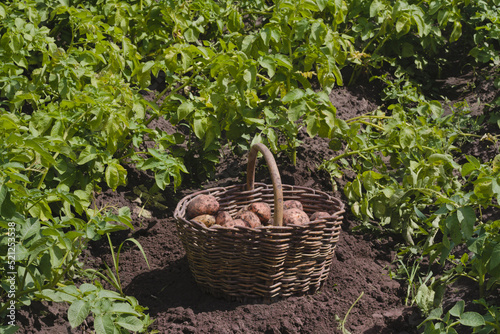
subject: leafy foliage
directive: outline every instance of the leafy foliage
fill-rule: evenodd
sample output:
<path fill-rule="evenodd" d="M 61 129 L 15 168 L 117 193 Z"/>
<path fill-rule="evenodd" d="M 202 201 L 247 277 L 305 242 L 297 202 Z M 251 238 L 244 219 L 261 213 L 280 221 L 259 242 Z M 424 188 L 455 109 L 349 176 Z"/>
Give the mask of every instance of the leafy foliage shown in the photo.
<path fill-rule="evenodd" d="M 332 148 L 344 152 L 321 165 L 335 178 L 342 177 L 342 170 L 351 169 L 357 174 L 344 190 L 353 211 L 367 229 L 378 225 L 402 235 L 407 245 L 403 253 L 429 256 L 431 260 L 455 264 L 447 279 L 462 275 L 476 279 L 483 294 L 497 286 L 500 279 L 498 221 L 483 221 L 481 210 L 498 206 L 500 199 L 499 158 L 486 162 L 470 156 L 465 163 L 456 162 L 457 142 L 474 135 L 467 132 L 467 105 L 455 106 L 449 115 L 440 103 L 428 98 L 415 82 L 429 69 L 443 69 L 458 41 L 474 65 L 499 66 L 499 1 L 329 1 L 321 0 L 231 1 L 197 0 L 67 1 L 8 0 L 0 4 L 0 247 L 2 260 L 8 263 L 9 238 L 15 238 L 16 306 L 21 307 L 36 298 L 72 303 L 68 314 L 72 327 L 80 324 L 93 312 L 96 332 L 146 331 L 150 319 L 134 299 L 102 289 L 98 281 L 76 287 L 71 279 L 83 272 L 78 258 L 87 243 L 113 231 L 133 227 L 128 208 L 94 208 L 93 195 L 104 187 L 116 190 L 127 184 L 129 165 L 155 174 L 156 184 L 152 192 L 181 186 L 183 174 L 210 176 L 223 146 L 245 151 L 254 142 L 265 142 L 274 152 L 286 152 L 295 164 L 298 132 L 304 127 L 309 136 L 328 137 Z M 372 73 L 387 86 L 383 98 L 388 105 L 350 120 L 339 120 L 328 96 L 333 87 L 344 84 L 343 73 L 351 72 L 350 85 Z M 418 305 L 428 313 L 439 300 L 439 281 L 424 275 L 414 293 Z M 464 313 L 454 312 L 439 322 L 443 313 L 426 322 L 452 328 L 448 321 L 453 317 L 463 320 Z M 470 253 L 457 260 L 450 254 L 457 245 L 465 245 Z M 109 277 L 119 289 L 118 258 L 113 256 L 116 275 L 109 269 Z M 176 127 L 171 134 L 154 125 L 163 119 Z M 4 302 L 9 286 L 3 281 L 0 299 Z M 486 306 L 491 317 L 498 319 L 495 307 Z M 487 140 L 497 141 L 499 135 L 489 134 Z M 159 93 L 149 88 L 154 85 L 161 87 Z M 486 326 L 494 321 L 484 315 Z M 8 304 L 0 306 L 2 315 Z M 3 276 L 9 269 L 0 267 Z M 498 97 L 491 108 L 500 104 Z"/>

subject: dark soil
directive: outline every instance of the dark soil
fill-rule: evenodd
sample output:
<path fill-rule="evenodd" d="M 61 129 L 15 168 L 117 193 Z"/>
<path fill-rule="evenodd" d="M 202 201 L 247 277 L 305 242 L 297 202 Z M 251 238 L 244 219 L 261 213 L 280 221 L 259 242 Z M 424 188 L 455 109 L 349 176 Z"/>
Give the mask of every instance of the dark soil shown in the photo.
<path fill-rule="evenodd" d="M 154 182 L 153 176 L 129 168 L 129 185 L 114 192 L 107 190 L 97 197 L 96 205 L 130 206 L 136 230 L 113 234 L 113 243 L 117 245 L 129 236 L 138 239 L 145 251 L 151 266 L 149 270 L 140 252 L 134 247 L 125 248 L 120 258 L 120 274 L 125 292 L 137 298 L 140 304 L 149 308 L 149 313 L 155 321 L 151 328 L 163 333 L 342 333 L 340 327 L 341 321 L 351 333 L 417 333 L 417 325 L 422 321 L 418 309 L 404 305 L 406 290 L 404 283 L 391 278 L 396 247 L 400 240 L 352 232 L 356 222 L 350 215 L 347 206 L 342 231 L 329 277 L 318 294 L 293 297 L 271 303 L 229 301 L 208 295 L 199 289 L 190 272 L 185 252 L 177 235 L 173 214 L 177 202 L 184 196 L 198 189 L 180 189 L 176 192 L 169 189 L 147 202 L 141 191 L 152 186 Z M 325 159 L 336 155 L 328 147 L 328 141 L 320 138 L 309 138 L 305 133 L 301 133 L 302 144 L 297 153 L 297 165 L 293 166 L 285 155 L 276 157 L 283 183 L 304 186 L 332 193 L 332 185 L 328 175 L 317 170 L 317 166 Z M 92 326 L 92 319 L 76 330 L 69 326 L 66 313 L 67 305 L 34 302 L 30 307 L 19 311 L 22 328 L 19 333 L 90 333 Z M 351 88 L 339 87 L 332 92 L 331 99 L 338 111 L 338 116 L 345 119 L 374 110 L 380 104 L 378 91 L 367 84 Z M 207 188 L 245 182 L 246 157 L 225 152 L 214 177 L 197 188 Z M 478 79 L 477 88 L 468 86 L 453 96 L 458 101 L 467 99 L 477 116 L 481 114 L 485 103 L 492 100 L 492 86 L 488 86 Z M 83 260 L 87 267 L 98 268 L 105 262 L 111 265 L 110 250 L 105 239 L 90 244 Z M 478 140 L 464 146 L 465 152 L 486 158 L 498 153 L 498 144 Z M 451 90 L 455 87 L 463 87 L 472 78 L 456 76 L 442 81 L 443 89 Z M 259 166 L 256 181 L 269 182 L 265 167 Z M 333 193 L 346 203 L 341 190 L 347 180 L 338 180 L 339 190 Z M 158 120 L 153 126 L 165 129 L 172 126 Z M 464 293 L 460 286 L 450 289 L 450 293 Z M 482 98 L 480 105 L 476 103 L 478 97 Z M 485 127 L 484 132 L 495 131 Z"/>

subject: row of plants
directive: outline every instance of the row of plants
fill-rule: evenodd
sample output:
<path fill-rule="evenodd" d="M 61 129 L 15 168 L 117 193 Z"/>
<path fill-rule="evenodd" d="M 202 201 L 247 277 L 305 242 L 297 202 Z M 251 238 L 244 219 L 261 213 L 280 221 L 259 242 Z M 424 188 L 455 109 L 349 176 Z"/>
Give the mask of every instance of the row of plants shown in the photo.
<path fill-rule="evenodd" d="M 387 83 L 386 96 L 397 97 L 385 110 L 381 108 L 361 117 L 365 120 L 363 128 L 357 126 L 358 137 L 349 132 L 337 131 L 335 142 L 342 142 L 347 148 L 343 153 L 323 163 L 322 167 L 332 175 L 332 181 L 341 177 L 346 169 L 356 171 L 356 177 L 345 186 L 344 192 L 351 204 L 352 213 L 362 222 L 357 228 L 365 232 L 399 235 L 403 241 L 399 250 L 397 277 L 406 280 L 408 284 L 406 303 L 410 305 L 416 304 L 427 318 L 425 324 L 425 333 L 456 333 L 453 327 L 459 324 L 474 327 L 474 332 L 488 333 L 500 331 L 498 305 L 487 302 L 496 294 L 500 280 L 500 264 L 498 260 L 500 245 L 498 215 L 493 214 L 493 219 L 484 218 L 483 212 L 494 211 L 499 208 L 500 188 L 500 153 L 488 161 L 481 161 L 470 155 L 462 155 L 460 147 L 474 138 L 489 141 L 493 144 L 499 139 L 497 134 L 478 135 L 470 132 L 464 133 L 465 129 L 474 129 L 488 121 L 496 123 L 498 114 L 493 114 L 489 120 L 480 121 L 469 116 L 470 111 L 466 103 L 459 103 L 452 106 L 452 111 L 447 114 L 439 102 L 426 100 L 409 82 L 389 82 L 384 78 L 380 78 Z M 484 307 L 484 313 L 471 312 L 466 314 L 466 320 L 460 320 L 464 312 L 464 301 L 459 301 L 454 308 L 445 314 L 441 307 L 448 286 L 460 277 L 466 277 L 474 281 L 479 292 L 476 302 Z M 431 271 L 434 263 L 441 264 L 438 272 Z M 427 269 L 421 264 L 425 258 Z"/>
<path fill-rule="evenodd" d="M 336 179 L 346 167 L 354 169 L 358 176 L 345 190 L 354 212 L 367 228 L 377 225 L 403 235 L 410 253 L 457 265 L 448 279 L 460 274 L 478 279 L 483 290 L 490 291 L 498 281 L 498 244 L 498 222 L 482 222 L 478 211 L 498 204 L 498 162 L 483 162 L 469 156 L 467 162 L 456 162 L 456 141 L 468 138 L 466 106 L 457 106 L 452 115 L 445 115 L 441 104 L 426 97 L 423 73 L 444 68 L 456 42 L 468 49 L 472 66 L 498 66 L 499 1 L 328 1 L 324 0 L 252 1 L 186 1 L 14 0 L 0 3 L 0 227 L 0 256 L 4 262 L 0 314 L 8 316 L 12 299 L 16 308 L 30 305 L 32 300 L 64 301 L 71 304 L 67 317 L 75 328 L 92 313 L 96 333 L 146 331 L 152 320 L 134 298 L 122 294 L 118 273 L 108 268 L 106 278 L 117 291 L 105 290 L 95 274 L 84 270 L 79 258 L 87 244 L 120 229 L 133 228 L 128 208 L 95 207 L 93 196 L 104 188 L 116 189 L 127 184 L 127 167 L 154 172 L 157 189 L 178 188 L 186 175 L 210 176 L 225 144 L 238 152 L 247 150 L 254 142 L 264 142 L 275 152 L 285 152 L 295 164 L 299 130 L 331 140 L 331 147 L 343 152 L 322 165 Z M 334 86 L 349 84 L 373 75 L 387 87 L 384 97 L 389 105 L 352 120 L 339 120 L 328 96 Z M 427 315 L 431 310 L 430 295 L 443 281 L 418 284 L 418 304 Z M 152 126 L 157 118 L 165 118 L 179 130 L 171 135 Z M 450 254 L 459 244 L 466 244 L 472 254 L 458 262 Z M 434 312 L 426 327 L 450 325 Z M 486 329 L 498 320 L 498 311 L 492 320 L 484 315 Z M 163 87 L 158 91 L 150 91 L 152 81 Z M 154 94 L 153 102 L 144 98 L 147 92 Z M 75 278 L 87 282 L 76 287 Z M 16 253 L 11 266 L 9 253 Z M 13 281 L 16 293 L 10 296 Z"/>

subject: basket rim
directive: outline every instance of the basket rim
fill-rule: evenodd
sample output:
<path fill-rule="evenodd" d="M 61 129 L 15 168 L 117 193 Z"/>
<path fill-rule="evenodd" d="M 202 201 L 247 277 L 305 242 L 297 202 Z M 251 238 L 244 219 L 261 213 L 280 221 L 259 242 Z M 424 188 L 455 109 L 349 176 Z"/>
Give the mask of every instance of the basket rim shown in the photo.
<path fill-rule="evenodd" d="M 196 191 L 190 194 L 185 196 L 178 202 L 174 211 L 174 217 L 177 222 L 191 225 L 213 233 L 217 231 L 271 231 L 292 231 L 300 229 L 305 229 L 313 225 L 334 220 L 336 226 L 342 225 L 342 216 L 345 212 L 345 204 L 338 198 L 330 195 L 323 191 L 303 186 L 283 184 L 284 190 L 288 191 L 288 187 L 294 190 L 301 190 L 324 196 L 329 200 L 335 201 L 339 209 L 329 216 L 305 223 L 304 225 L 296 225 L 278 226 L 274 225 L 260 226 L 255 228 L 244 226 L 228 227 L 218 226 L 210 228 L 203 224 L 198 222 L 189 220 L 180 214 L 181 207 L 183 203 L 197 196 L 197 195 L 210 193 L 217 197 L 218 193 L 223 193 L 238 188 L 242 189 L 241 194 L 247 193 L 251 194 L 263 189 L 272 189 L 273 185 L 260 182 L 254 182 L 255 187 L 251 190 L 246 190 L 246 184 L 237 184 L 224 187 L 215 187 Z"/>

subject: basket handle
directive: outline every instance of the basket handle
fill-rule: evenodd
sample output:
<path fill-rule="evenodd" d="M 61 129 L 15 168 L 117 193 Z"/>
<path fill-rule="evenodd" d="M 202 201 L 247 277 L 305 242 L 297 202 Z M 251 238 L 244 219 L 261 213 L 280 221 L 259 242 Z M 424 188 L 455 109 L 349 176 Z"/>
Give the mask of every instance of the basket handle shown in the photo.
<path fill-rule="evenodd" d="M 264 144 L 258 143 L 252 146 L 248 157 L 247 174 L 247 190 L 254 190 L 255 170 L 258 152 L 262 153 L 268 165 L 273 186 L 274 198 L 274 220 L 273 225 L 278 226 L 283 226 L 283 193 L 280 175 L 274 157 L 269 149 Z"/>

